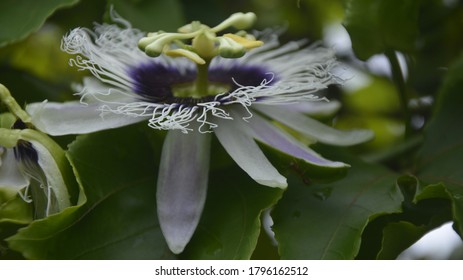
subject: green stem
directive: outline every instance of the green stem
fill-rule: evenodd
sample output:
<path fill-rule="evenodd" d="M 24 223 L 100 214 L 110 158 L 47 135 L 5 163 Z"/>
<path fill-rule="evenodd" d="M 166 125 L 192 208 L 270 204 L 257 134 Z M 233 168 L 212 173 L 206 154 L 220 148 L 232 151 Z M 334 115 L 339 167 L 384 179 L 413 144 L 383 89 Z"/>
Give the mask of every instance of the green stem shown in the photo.
<path fill-rule="evenodd" d="M 196 91 L 196 95 L 192 97 L 203 97 L 208 95 L 208 86 L 209 88 L 208 81 L 208 70 L 210 62 L 211 61 L 206 61 L 206 63 L 201 65 L 197 63 L 197 74 L 195 86 Z"/>
<path fill-rule="evenodd" d="M 405 123 L 406 130 L 405 131 L 405 136 L 408 137 L 411 131 L 411 113 L 408 106 L 409 100 L 405 81 L 402 70 L 399 63 L 397 55 L 395 51 L 391 49 L 385 51 L 385 54 L 388 59 L 391 66 L 392 78 L 398 91 L 402 109 L 402 111 Z"/>
<path fill-rule="evenodd" d="M 17 119 L 14 115 L 8 112 L 9 113 L 0 113 L 0 128 L 12 128 Z"/>
<path fill-rule="evenodd" d="M 0 84 L 0 101 L 6 105 L 12 114 L 13 114 L 23 122 L 28 123 L 32 122 L 30 117 L 21 107 L 11 95 L 9 91 L 4 85 Z"/>

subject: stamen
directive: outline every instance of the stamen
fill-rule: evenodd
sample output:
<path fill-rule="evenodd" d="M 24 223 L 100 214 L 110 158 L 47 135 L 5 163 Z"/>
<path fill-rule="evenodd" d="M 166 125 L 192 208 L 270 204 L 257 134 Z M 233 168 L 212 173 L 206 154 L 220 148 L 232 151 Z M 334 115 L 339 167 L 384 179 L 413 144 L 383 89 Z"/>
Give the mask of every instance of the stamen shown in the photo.
<path fill-rule="evenodd" d="M 165 54 L 171 57 L 185 57 L 191 60 L 197 64 L 204 65 L 202 64 L 206 64 L 206 61 L 197 54 L 191 51 L 184 49 L 176 49 L 174 50 L 170 50 L 165 52 Z"/>
<path fill-rule="evenodd" d="M 174 33 L 149 33 L 147 37 L 140 39 L 138 46 L 141 50 L 145 52 L 148 56 L 155 57 L 159 56 L 163 51 L 167 45 L 176 40 L 189 39 L 193 38 L 198 32 L 188 34 Z"/>
<path fill-rule="evenodd" d="M 238 58 L 243 56 L 246 52 L 246 48 L 231 38 L 227 37 L 223 36 L 225 37 L 218 38 L 219 44 L 218 50 L 221 57 L 228 58 Z"/>
<path fill-rule="evenodd" d="M 241 45 L 245 48 L 248 49 L 250 49 L 262 46 L 264 43 L 261 41 L 257 40 L 254 38 L 253 37 L 247 38 L 233 34 L 229 33 L 228 34 L 224 34 L 223 37 L 232 39 L 232 40 Z"/>

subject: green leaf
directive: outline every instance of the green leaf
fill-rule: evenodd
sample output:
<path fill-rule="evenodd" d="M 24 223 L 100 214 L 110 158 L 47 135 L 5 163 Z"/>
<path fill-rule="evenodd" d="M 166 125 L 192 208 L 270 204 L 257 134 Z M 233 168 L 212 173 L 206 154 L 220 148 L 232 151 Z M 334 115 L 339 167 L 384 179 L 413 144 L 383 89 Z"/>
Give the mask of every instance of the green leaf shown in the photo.
<path fill-rule="evenodd" d="M 417 36 L 418 36 L 418 14 L 421 0 L 348 0 L 346 5 L 345 18 L 345 26 L 350 35 L 354 51 L 360 59 L 365 60 L 376 54 L 382 53 L 388 49 L 392 49 L 405 52 L 410 52 L 414 50 Z"/>
<path fill-rule="evenodd" d="M 0 222 L 0 260 L 23 259 L 25 259 L 19 253 L 10 249 L 5 239 L 13 235 L 22 227 L 24 227 L 24 224 L 15 222 L 16 221 L 9 221 L 3 220 L 1 221 Z"/>
<path fill-rule="evenodd" d="M 402 192 L 404 199 L 402 206 L 402 212 L 382 216 L 377 218 L 368 224 L 362 235 L 362 242 L 361 247 L 356 259 L 396 259 L 398 255 L 427 232 L 441 225 L 449 220 L 451 216 L 450 202 L 448 196 L 439 185 L 422 188 L 416 177 L 410 176 L 402 176 L 397 179 L 397 184 Z"/>
<path fill-rule="evenodd" d="M 156 163 L 157 159 L 152 152 L 150 144 L 135 125 L 123 129 L 111 130 L 80 137 L 69 147 L 69 157 L 81 184 L 85 189 L 86 199 L 81 196 L 79 205 L 67 209 L 61 213 L 32 223 L 7 240 L 11 248 L 20 252 L 28 259 L 155 259 L 173 257 L 167 248 L 157 220 L 155 201 L 155 186 L 157 171 Z"/>
<path fill-rule="evenodd" d="M 23 39 L 31 33 L 37 30 L 42 26 L 46 19 L 58 9 L 76 4 L 80 0 L 50 0 L 46 1 L 24 0 L 2 0 L 0 3 L 0 47 L 4 46 L 13 42 Z"/>
<path fill-rule="evenodd" d="M 20 254 L 19 256 L 9 249 L 5 239 L 15 234 L 19 228 L 23 227 L 32 221 L 32 206 L 30 203 L 26 203 L 17 193 L 18 192 L 5 189 L 0 186 L 0 259 L 12 259 L 20 258 Z"/>
<path fill-rule="evenodd" d="M 195 234 L 181 257 L 188 259 L 249 259 L 251 256 L 256 246 L 260 232 L 261 226 L 260 218 L 262 211 L 274 205 L 281 196 L 283 191 L 280 189 L 276 189 L 258 185 L 251 178 L 235 165 L 229 168 L 215 171 L 211 175 L 208 194 L 205 207 L 201 221 Z"/>
<path fill-rule="evenodd" d="M 154 32 L 160 30 L 171 31 L 175 31 L 185 23 L 184 17 L 180 2 L 176 0 L 154 0 L 150 1 L 146 0 L 108 0 L 109 4 L 113 5 L 115 11 L 130 22 L 135 27 L 148 32 Z"/>
<path fill-rule="evenodd" d="M 443 185 L 452 202 L 453 217 L 456 224 L 455 228 L 459 231 L 460 235 L 463 233 L 463 174 L 462 170 L 463 148 L 463 131 L 460 126 L 463 121 L 463 111 L 460 106 L 463 104 L 463 96 L 460 91 L 463 87 L 463 57 L 462 55 L 450 70 L 449 70 L 440 93 L 439 98 L 436 102 L 436 106 L 433 118 L 426 129 L 425 134 L 425 140 L 422 148 L 418 156 L 417 167 L 417 175 L 420 180 L 438 189 L 439 184 Z M 442 196 L 442 192 L 436 192 L 436 196 Z"/>
<path fill-rule="evenodd" d="M 439 198 L 446 199 L 450 199 L 449 195 L 446 191 L 446 189 L 444 185 L 439 183 L 437 184 L 433 184 L 424 186 L 419 189 L 414 198 L 414 202 L 418 202 L 427 199 Z"/>
<path fill-rule="evenodd" d="M 417 226 L 411 223 L 403 221 L 394 223 L 390 223 L 384 228 L 383 233 L 382 249 L 380 251 L 376 259 L 383 259 L 387 260 L 396 259 L 398 255 L 417 241 L 426 233 L 428 229 L 424 226 Z"/>
<path fill-rule="evenodd" d="M 322 153 L 330 158 L 346 162 L 352 165 L 347 176 L 340 180 L 330 184 L 307 184 L 298 176 L 294 174 L 290 175 L 288 179 L 289 185 L 287 191 L 272 213 L 274 221 L 274 229 L 279 245 L 279 251 L 282 258 L 287 259 L 352 259 L 357 255 L 360 246 L 362 233 L 369 221 L 380 215 L 400 212 L 403 197 L 399 189 L 396 185 L 396 174 L 376 165 L 366 163 L 350 156 L 336 155 L 336 150 L 330 153 L 328 149 Z"/>

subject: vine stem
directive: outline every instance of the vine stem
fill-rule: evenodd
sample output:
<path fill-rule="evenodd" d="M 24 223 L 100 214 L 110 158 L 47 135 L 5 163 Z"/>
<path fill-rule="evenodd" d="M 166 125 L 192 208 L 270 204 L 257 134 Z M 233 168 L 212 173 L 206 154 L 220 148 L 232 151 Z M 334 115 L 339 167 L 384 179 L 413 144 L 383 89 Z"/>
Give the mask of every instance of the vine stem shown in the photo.
<path fill-rule="evenodd" d="M 8 107 L 9 111 L 23 122 L 26 123 L 30 123 L 31 119 L 27 112 L 25 112 L 12 96 L 10 92 L 4 85 L 0 84 L 0 103 L 3 103 Z"/>
<path fill-rule="evenodd" d="M 409 136 L 411 132 L 411 112 L 408 105 L 409 101 L 409 97 L 408 97 L 406 85 L 403 73 L 398 59 L 397 54 L 394 50 L 389 49 L 384 52 L 391 66 L 392 78 L 394 82 L 398 92 L 400 100 L 402 111 L 403 116 L 405 124 L 405 137 Z"/>

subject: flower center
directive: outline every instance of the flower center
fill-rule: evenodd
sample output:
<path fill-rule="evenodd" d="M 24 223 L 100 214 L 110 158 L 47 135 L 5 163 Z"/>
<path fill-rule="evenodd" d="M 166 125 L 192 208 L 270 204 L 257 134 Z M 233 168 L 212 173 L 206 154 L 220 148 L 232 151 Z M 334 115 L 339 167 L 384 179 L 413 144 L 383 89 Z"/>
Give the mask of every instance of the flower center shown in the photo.
<path fill-rule="evenodd" d="M 209 73 L 209 67 L 211 62 L 214 57 L 219 56 L 226 58 L 238 58 L 243 56 L 249 50 L 260 46 L 264 43 L 257 40 L 251 35 L 242 30 L 234 34 L 229 33 L 219 37 L 217 33 L 231 27 L 239 29 L 245 29 L 250 27 L 256 19 L 255 13 L 235 13 L 218 25 L 214 27 L 210 27 L 199 22 L 195 21 L 178 29 L 178 33 L 168 33 L 160 31 L 153 33 L 149 33 L 139 41 L 138 46 L 142 50 L 149 56 L 156 57 L 162 54 L 173 57 L 184 57 L 189 59 L 196 64 L 196 74 L 193 86 L 176 86 L 173 95 L 176 97 L 188 97 L 200 99 L 215 95 L 227 89 L 227 84 L 210 84 Z"/>
<path fill-rule="evenodd" d="M 186 98 L 191 97 L 194 99 L 201 99 L 206 96 L 197 94 L 197 90 L 196 85 L 192 83 L 186 84 L 173 84 L 171 88 L 173 96 L 179 98 Z M 218 83 L 213 83 L 209 81 L 207 89 L 207 96 L 215 96 L 221 93 L 230 92 L 231 86 L 226 84 Z"/>
<path fill-rule="evenodd" d="M 151 62 L 132 68 L 129 72 L 134 84 L 134 92 L 140 96 L 141 100 L 149 102 L 171 104 L 175 103 L 190 106 L 194 106 L 199 103 L 213 101 L 217 95 L 229 93 L 234 91 L 242 86 L 258 86 L 265 80 L 269 80 L 269 70 L 260 66 L 242 65 L 238 64 L 226 67 L 219 66 L 215 66 L 208 68 L 208 95 L 197 94 L 197 90 L 195 82 L 197 77 L 197 73 L 193 67 L 185 69 L 181 72 L 174 67 L 155 62 Z M 275 81 L 270 82 L 266 84 L 269 85 Z"/>

